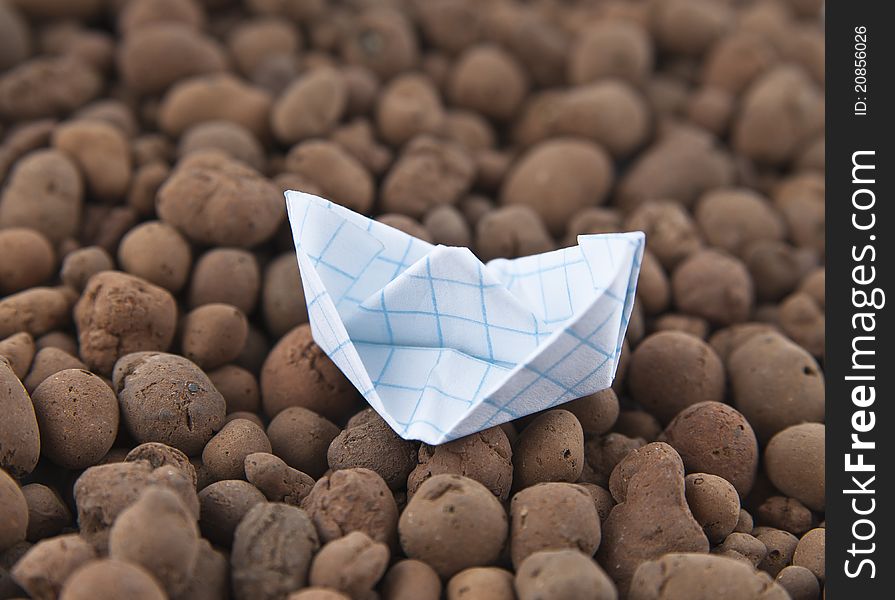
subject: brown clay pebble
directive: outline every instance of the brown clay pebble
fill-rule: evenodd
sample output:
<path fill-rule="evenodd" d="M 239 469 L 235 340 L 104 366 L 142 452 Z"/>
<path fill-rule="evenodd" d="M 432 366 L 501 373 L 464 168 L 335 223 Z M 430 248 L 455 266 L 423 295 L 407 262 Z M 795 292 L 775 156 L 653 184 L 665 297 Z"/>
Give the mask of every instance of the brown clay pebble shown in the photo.
<path fill-rule="evenodd" d="M 808 568 L 792 565 L 785 568 L 776 576 L 775 581 L 778 585 L 784 588 L 789 594 L 792 600 L 817 600 L 820 596 L 821 590 L 816 576 Z"/>
<path fill-rule="evenodd" d="M 198 557 L 199 530 L 194 518 L 174 492 L 163 488 L 148 487 L 135 503 L 120 513 L 111 529 L 109 539 L 109 558 L 127 561 L 142 566 L 156 578 L 169 595 L 175 595 L 187 587 Z"/>
<path fill-rule="evenodd" d="M 80 567 L 96 558 L 95 550 L 77 534 L 70 534 L 44 540 L 36 544 L 18 561 L 12 570 L 13 577 L 28 593 L 30 597 L 39 600 L 52 600 L 57 598 L 67 578 Z"/>
<path fill-rule="evenodd" d="M 313 586 L 325 587 L 341 591 L 352 598 L 359 599 L 368 597 L 372 589 L 383 575 L 388 565 L 390 552 L 386 545 L 372 540 L 362 532 L 355 531 L 324 545 L 312 562 L 309 574 L 309 583 Z"/>
<path fill-rule="evenodd" d="M 768 527 L 756 527 L 752 533 L 756 538 L 764 544 L 767 551 L 766 557 L 758 564 L 758 568 L 768 573 L 774 578 L 782 569 L 791 564 L 794 552 L 799 540 L 793 535 L 785 531 Z"/>
<path fill-rule="evenodd" d="M 85 370 L 71 369 L 61 371 L 45 379 L 31 395 L 42 441 L 41 452 L 56 464 L 68 469 L 82 469 L 95 464 L 110 450 L 118 434 L 119 414 L 118 401 L 113 391 L 101 378 Z"/>
<path fill-rule="evenodd" d="M 200 123 L 193 126 L 185 132 L 178 146 L 178 155 L 182 157 L 192 153 L 207 150 L 215 150 L 222 151 L 232 158 L 236 159 L 257 170 L 263 170 L 265 163 L 264 151 L 260 143 L 246 127 L 231 121 L 221 120 Z"/>
<path fill-rule="evenodd" d="M 144 489 L 153 485 L 169 489 L 177 494 L 182 504 L 192 515 L 194 519 L 200 514 L 193 481 L 180 470 L 167 466 L 155 469 L 146 461 L 140 460 L 133 462 L 117 462 L 90 467 L 76 480 L 74 487 L 74 497 L 78 515 L 77 519 L 81 535 L 102 553 L 107 551 L 109 530 L 121 512 L 137 500 Z"/>
<path fill-rule="evenodd" d="M 585 434 L 590 435 L 600 435 L 606 433 L 613 427 L 619 414 L 619 405 L 617 395 L 610 387 L 601 391 L 564 404 L 563 408 L 576 416 Z"/>
<path fill-rule="evenodd" d="M 749 534 L 734 532 L 727 536 L 724 541 L 713 549 L 713 553 L 749 563 L 751 566 L 756 567 L 767 557 L 767 548 L 762 541 Z"/>
<path fill-rule="evenodd" d="M 267 416 L 273 417 L 289 406 L 299 406 L 313 411 L 332 421 L 341 422 L 353 413 L 360 397 L 353 386 L 335 365 L 313 341 L 310 326 L 306 324 L 297 327 L 281 338 L 265 360 L 260 379 L 263 409 Z"/>
<path fill-rule="evenodd" d="M 138 461 L 146 461 L 154 468 L 165 466 L 171 466 L 183 473 L 195 486 L 197 479 L 196 471 L 186 455 L 178 449 L 162 443 L 148 442 L 139 445 L 128 452 L 124 460 L 129 462 Z"/>
<path fill-rule="evenodd" d="M 511 54 L 496 46 L 481 45 L 469 48 L 458 58 L 452 69 L 448 86 L 448 94 L 455 105 L 475 111 L 487 117 L 499 120 L 506 120 L 513 116 L 525 97 L 528 85 L 527 77 L 523 69 Z"/>
<path fill-rule="evenodd" d="M 262 311 L 267 329 L 274 338 L 280 338 L 297 326 L 308 322 L 307 307 L 299 271 L 294 253 L 288 252 L 272 260 L 266 267 L 264 274 L 262 294 Z"/>
<path fill-rule="evenodd" d="M 442 585 L 438 575 L 429 565 L 421 561 L 412 559 L 403 559 L 393 564 L 384 577 L 381 592 L 383 600 L 441 600 Z"/>
<path fill-rule="evenodd" d="M 497 567 L 473 567 L 459 572 L 450 579 L 447 586 L 447 600 L 515 600 L 513 573 Z"/>
<path fill-rule="evenodd" d="M 164 600 L 167 596 L 155 578 L 143 568 L 133 563 L 107 558 L 92 561 L 76 571 L 65 582 L 59 595 L 60 600 L 114 600 L 120 598 L 128 598 L 134 600 Z"/>
<path fill-rule="evenodd" d="M 739 515 L 737 523 L 734 529 L 735 532 L 746 533 L 752 532 L 754 525 L 753 517 L 749 512 L 741 508 L 739 512 Z"/>
<path fill-rule="evenodd" d="M 436 475 L 423 483 L 408 503 L 400 518 L 399 527 L 401 546 L 408 557 L 425 561 L 435 569 L 444 579 L 468 567 L 486 566 L 497 560 L 506 540 L 508 529 L 508 519 L 503 508 L 491 492 L 476 481 L 457 475 Z"/>
<path fill-rule="evenodd" d="M 76 166 L 67 156 L 57 150 L 41 150 L 27 155 L 16 163 L 0 199 L 0 227 L 28 227 L 40 232 L 51 242 L 58 242 L 75 233 L 79 224 L 83 193 L 81 179 Z"/>
<path fill-rule="evenodd" d="M 705 318 L 712 323 L 721 326 L 744 321 L 748 318 L 753 302 L 753 285 L 747 269 L 741 261 L 733 257 L 714 250 L 701 250 L 691 255 L 676 268 L 672 275 L 672 287 L 675 304 L 684 313 Z"/>
<path fill-rule="evenodd" d="M 624 222 L 624 229 L 631 231 L 643 231 L 649 240 L 649 250 L 669 273 L 683 260 L 700 249 L 703 244 L 702 238 L 690 215 L 683 206 L 676 202 L 662 201 L 649 201 L 642 204 L 628 215 Z"/>
<path fill-rule="evenodd" d="M 35 340 L 28 332 L 19 332 L 4 339 L 0 340 L 0 357 L 5 358 L 14 374 L 20 379 L 24 379 L 29 370 L 36 351 Z"/>
<path fill-rule="evenodd" d="M 513 476 L 513 489 L 522 489 L 541 482 L 558 481 L 575 482 L 580 477 L 584 464 L 584 438 L 582 428 L 576 417 L 566 410 L 554 409 L 540 415 L 522 431 L 514 449 L 513 458 L 514 471 Z"/>
<path fill-rule="evenodd" d="M 394 491 L 408 487 L 408 476 L 417 464 L 417 456 L 418 446 L 415 442 L 402 439 L 378 414 L 372 414 L 369 419 L 362 423 L 347 427 L 332 440 L 327 451 L 327 461 L 330 468 L 334 470 L 360 467 L 369 469 L 379 474 Z"/>
<path fill-rule="evenodd" d="M 608 487 L 617 503 L 602 525 L 602 540 L 598 553 L 598 559 L 618 586 L 622 594 L 626 593 L 636 570 L 643 562 L 656 559 L 669 552 L 708 552 L 709 543 L 700 525 L 694 518 L 686 502 L 684 468 L 681 459 L 669 445 L 657 441 L 632 451 L 614 468 Z"/>
<path fill-rule="evenodd" d="M 811 509 L 821 513 L 825 508 L 825 478 L 824 473 L 825 441 L 825 425 L 817 423 L 805 423 L 789 427 L 774 436 L 770 441 L 765 451 L 765 467 L 771 482 L 784 493 L 800 501 Z"/>
<path fill-rule="evenodd" d="M 418 454 L 419 462 L 406 479 L 408 496 L 414 494 L 425 481 L 435 475 L 446 474 L 461 475 L 477 481 L 486 487 L 502 502 L 508 498 L 512 486 L 513 478 L 512 449 L 505 432 L 499 427 L 493 427 L 438 446 L 422 445 Z"/>
<path fill-rule="evenodd" d="M 61 125 L 54 130 L 52 138 L 52 146 L 68 154 L 75 162 L 84 177 L 88 193 L 97 199 L 108 202 L 116 202 L 124 198 L 128 190 L 132 174 L 131 155 L 125 135 L 114 125 L 94 119 L 80 119 Z"/>
<path fill-rule="evenodd" d="M 290 467 L 283 461 L 272 454 L 260 453 L 253 453 L 246 456 L 244 463 L 245 474 L 248 481 L 266 496 L 270 502 L 279 502 L 299 506 L 304 498 L 309 494 L 315 483 L 313 478 L 306 474 Z"/>
<path fill-rule="evenodd" d="M 776 333 L 769 333 L 755 336 L 744 342 L 731 353 L 727 363 L 730 376 L 733 404 L 749 421 L 760 441 L 768 441 L 775 433 L 798 423 L 823 421 L 825 413 L 825 391 L 823 374 L 814 358 L 802 348 Z"/>
<path fill-rule="evenodd" d="M 209 477 L 215 480 L 234 479 L 241 479 L 245 477 L 244 465 L 245 457 L 256 452 L 271 453 L 271 444 L 263 429 L 253 422 L 243 419 L 236 419 L 227 423 L 206 445 L 202 452 L 202 462 L 206 469 Z"/>
<path fill-rule="evenodd" d="M 302 507 L 311 518 L 324 544 L 353 531 L 361 531 L 373 539 L 387 544 L 391 547 L 396 538 L 398 519 L 398 509 L 391 491 L 379 475 L 367 469 L 355 468 L 335 471 L 320 478 L 316 483 L 310 493 L 302 502 Z"/>
<path fill-rule="evenodd" d="M 784 589 L 773 582 L 766 574 L 756 571 L 747 564 L 730 558 L 716 555 L 672 553 L 657 559 L 646 562 L 636 571 L 628 599 L 633 600 L 713 600 L 719 598 L 738 600 L 786 600 L 789 596 Z"/>
<path fill-rule="evenodd" d="M 647 442 L 641 438 L 630 438 L 622 434 L 612 432 L 603 436 L 589 437 L 585 444 L 585 457 L 586 461 L 585 468 L 582 473 L 582 478 L 605 487 L 607 486 L 612 472 L 616 465 L 633 450 L 644 446 Z"/>
<path fill-rule="evenodd" d="M 233 248 L 215 248 L 200 256 L 194 266 L 189 285 L 188 303 L 191 308 L 213 303 L 231 304 L 247 315 L 251 314 L 255 308 L 261 283 L 260 270 L 256 259 L 249 251 Z"/>
<path fill-rule="evenodd" d="M 612 183 L 613 173 L 608 155 L 599 145 L 574 138 L 556 138 L 538 144 L 516 162 L 506 178 L 501 191 L 501 202 L 506 205 L 519 204 L 533 208 L 541 216 L 550 232 L 557 236 L 564 232 L 567 220 L 581 209 L 602 203 Z"/>
<path fill-rule="evenodd" d="M 250 371 L 235 365 L 226 365 L 208 373 L 209 378 L 220 393 L 224 396 L 228 415 L 235 412 L 244 412 L 257 413 L 260 409 L 260 392 L 256 378 Z"/>
<path fill-rule="evenodd" d="M 192 254 L 188 242 L 174 227 L 158 221 L 150 221 L 139 225 L 128 232 L 122 239 L 118 249 L 118 262 L 123 270 L 133 275 L 140 277 L 173 293 L 177 293 L 186 283 L 192 262 Z"/>
<path fill-rule="evenodd" d="M 271 127 L 274 134 L 281 143 L 291 145 L 306 139 L 325 135 L 337 124 L 346 108 L 348 96 L 348 92 L 345 80 L 339 72 L 333 68 L 321 67 L 310 71 L 296 80 L 286 88 L 274 104 L 271 115 Z"/>
<path fill-rule="evenodd" d="M 384 141 L 394 146 L 400 146 L 419 134 L 437 134 L 444 125 L 445 115 L 439 94 L 432 81 L 426 76 L 416 73 L 407 73 L 396 77 L 387 84 L 380 95 L 375 113 L 378 132 Z"/>
<path fill-rule="evenodd" d="M 28 505 L 29 516 L 28 520 L 27 539 L 32 543 L 58 534 L 72 523 L 72 516 L 68 507 L 56 491 L 42 484 L 32 483 L 22 486 L 22 492 Z"/>
<path fill-rule="evenodd" d="M 190 311 L 184 318 L 181 324 L 181 346 L 184 356 L 204 369 L 212 369 L 223 365 L 236 359 L 244 347 L 248 333 L 248 322 L 246 316 L 237 308 L 228 304 L 213 303 L 203 305 Z"/>
<path fill-rule="evenodd" d="M 722 188 L 709 191 L 698 202 L 695 212 L 695 218 L 706 240 L 712 246 L 739 255 L 751 243 L 763 240 L 782 240 L 785 234 L 783 221 L 771 206 L 769 201 L 751 190 L 738 188 Z"/>
<path fill-rule="evenodd" d="M 718 544 L 734 531 L 740 516 L 740 501 L 736 489 L 728 482 L 719 476 L 703 473 L 692 473 L 686 476 L 685 482 L 686 486 L 685 491 L 688 505 L 695 519 L 702 526 L 711 544 Z"/>
<path fill-rule="evenodd" d="M 395 212 L 419 219 L 435 206 L 455 204 L 471 187 L 475 174 L 475 166 L 459 144 L 440 140 L 428 135 L 419 135 L 406 144 L 381 185 L 382 209 L 386 212 Z"/>
<path fill-rule="evenodd" d="M 180 450 L 189 456 L 196 455 L 223 425 L 226 408 L 224 400 L 208 378 L 194 363 L 182 357 L 166 353 L 142 352 L 125 356 L 115 364 L 113 383 L 118 395 L 123 420 L 129 431 L 138 442 L 162 442 Z"/>
<path fill-rule="evenodd" d="M 18 484 L 4 471 L 0 469 L 0 503 L 4 508 L 3 517 L 0 521 L 0 552 L 5 551 L 16 544 L 25 540 L 28 522 L 28 506 L 25 498 Z"/>
<path fill-rule="evenodd" d="M 510 507 L 511 526 L 510 533 L 510 552 L 513 565 L 518 569 L 523 560 L 530 555 L 541 550 L 575 549 L 591 557 L 600 544 L 601 535 L 600 520 L 593 498 L 587 490 L 578 485 L 566 483 L 542 483 L 527 488 L 514 495 Z"/>
<path fill-rule="evenodd" d="M 35 287 L 0 298 L 0 337 L 4 338 L 16 333 L 24 331 L 34 336 L 39 336 L 55 329 L 61 329 L 68 325 L 71 315 L 71 306 L 75 299 L 72 290 L 64 288 Z"/>
<path fill-rule="evenodd" d="M 26 228 L 13 227 L 0 230 L 0 293 L 8 294 L 39 285 L 47 281 L 55 268 L 55 252 L 49 241 L 37 230 Z"/>
<path fill-rule="evenodd" d="M 226 64 L 226 58 L 220 45 L 188 25 L 177 23 L 157 23 L 140 28 L 126 35 L 118 53 L 118 66 L 125 84 L 136 94 L 159 94 L 179 80 L 198 75 L 224 71 Z"/>
<path fill-rule="evenodd" d="M 102 376 L 110 374 L 115 363 L 121 356 L 133 352 L 156 350 L 165 352 L 171 344 L 176 326 L 176 305 L 170 293 L 138 277 L 113 271 L 105 271 L 92 277 L 73 311 L 78 333 L 81 360 Z"/>
<path fill-rule="evenodd" d="M 728 405 L 717 402 L 704 402 L 690 406 L 679 413 L 663 432 L 661 439 L 673 447 L 681 457 L 688 471 L 707 473 L 721 477 L 732 484 L 742 496 L 748 494 L 754 483 L 758 465 L 759 453 L 757 441 L 751 427 L 742 414 Z"/>
<path fill-rule="evenodd" d="M 294 146 L 286 156 L 285 167 L 288 172 L 303 176 L 316 185 L 327 199 L 360 213 L 368 213 L 372 206 L 375 192 L 372 178 L 366 169 L 358 160 L 336 143 L 324 140 L 308 140 Z"/>
<path fill-rule="evenodd" d="M 85 288 L 90 278 L 97 273 L 114 269 L 115 263 L 106 250 L 98 246 L 90 246 L 73 251 L 66 255 L 63 260 L 60 272 L 60 278 L 63 283 L 80 292 Z"/>
<path fill-rule="evenodd" d="M 31 472 L 37 464 L 40 454 L 40 435 L 34 408 L 26 389 L 13 371 L 8 361 L 4 357 L 0 357 L 0 410 L 4 416 L 0 423 L 0 468 L 16 477 L 21 477 Z"/>
<path fill-rule="evenodd" d="M 267 432 L 272 448 L 272 453 L 281 458 L 290 466 L 306 473 L 315 478 L 320 477 L 327 469 L 327 450 L 335 437 L 339 434 L 339 428 L 325 418 L 305 408 L 294 406 L 281 411 L 270 423 Z"/>
<path fill-rule="evenodd" d="M 52 375 L 66 369 L 87 369 L 86 365 L 66 351 L 53 346 L 49 346 L 39 350 L 35 356 L 30 370 L 24 381 L 25 387 L 31 394 L 46 379 Z"/>
<path fill-rule="evenodd" d="M 254 486 L 244 481 L 238 480 L 221 480 L 204 487 L 198 494 L 200 506 L 200 525 L 203 536 L 216 544 L 226 547 L 231 545 L 236 527 L 250 510 L 257 504 L 266 502 L 265 496 Z"/>
<path fill-rule="evenodd" d="M 299 591 L 289 594 L 286 600 L 351 600 L 351 597 L 331 589 L 315 587 L 308 587 Z"/>
<path fill-rule="evenodd" d="M 515 577 L 515 589 L 519 600 L 538 600 L 542 598 L 550 598 L 574 600 L 615 600 L 619 597 L 616 587 L 606 573 L 594 560 L 576 550 L 565 549 L 541 551 L 530 555 L 517 569 Z"/>
<path fill-rule="evenodd" d="M 535 210 L 527 206 L 506 206 L 486 213 L 477 221 L 475 233 L 475 245 L 478 256 L 485 261 L 496 258 L 515 258 L 548 251 L 554 249 L 554 244 L 541 218 Z"/>
<path fill-rule="evenodd" d="M 681 332 L 665 331 L 650 335 L 636 347 L 626 376 L 632 398 L 662 422 L 668 422 L 683 409 L 700 402 L 719 402 L 724 399 L 725 383 L 725 371 L 721 360 L 709 345 L 696 337 Z"/>
<path fill-rule="evenodd" d="M 231 159 L 216 151 L 196 152 L 181 159 L 171 176 L 159 190 L 156 200 L 156 209 L 161 220 L 177 228 L 193 242 L 220 246 L 253 247 L 271 238 L 285 217 L 281 195 L 276 186 L 244 163 Z"/>
<path fill-rule="evenodd" d="M 259 503 L 250 510 L 235 529 L 233 547 L 230 557 L 233 595 L 235 600 L 276 600 L 305 586 L 312 557 L 319 547 L 318 537 L 313 525 L 304 511 L 296 507 L 278 503 Z"/>
<path fill-rule="evenodd" d="M 611 77 L 620 77 L 637 84 L 647 77 L 653 65 L 653 53 L 652 42 L 642 27 L 635 23 L 621 20 L 608 20 L 595 23 L 584 29 L 571 50 L 568 62 L 568 78 L 574 85 Z"/>
<path fill-rule="evenodd" d="M 814 518 L 810 510 L 803 504 L 794 498 L 779 496 L 771 496 L 758 507 L 757 512 L 758 519 L 762 525 L 784 530 L 795 535 L 802 535 L 812 527 Z"/>

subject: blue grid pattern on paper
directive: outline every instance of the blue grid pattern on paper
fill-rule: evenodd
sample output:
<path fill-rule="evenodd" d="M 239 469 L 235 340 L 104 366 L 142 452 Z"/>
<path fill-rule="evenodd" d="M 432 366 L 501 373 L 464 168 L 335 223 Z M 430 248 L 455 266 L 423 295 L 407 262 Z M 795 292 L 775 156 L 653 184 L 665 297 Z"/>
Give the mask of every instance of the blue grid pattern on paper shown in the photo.
<path fill-rule="evenodd" d="M 439 443 L 609 387 L 613 376 L 632 303 L 643 240 L 639 235 L 583 236 L 580 246 L 521 259 L 492 261 L 485 268 L 467 249 L 436 247 L 310 195 L 287 196 L 314 338 L 371 404 L 402 436 Z M 603 264 L 593 265 L 598 254 Z"/>

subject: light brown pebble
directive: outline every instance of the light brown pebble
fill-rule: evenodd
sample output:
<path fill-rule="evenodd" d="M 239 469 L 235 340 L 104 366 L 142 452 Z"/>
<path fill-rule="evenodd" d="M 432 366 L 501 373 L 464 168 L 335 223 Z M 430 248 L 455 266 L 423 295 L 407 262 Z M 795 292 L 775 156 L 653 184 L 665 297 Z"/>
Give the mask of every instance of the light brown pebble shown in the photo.
<path fill-rule="evenodd" d="M 567 410 L 555 409 L 541 414 L 521 432 L 513 452 L 513 488 L 520 490 L 540 482 L 558 481 L 573 482 L 578 480 L 584 466 L 584 438 L 581 426 L 576 417 Z"/>
<path fill-rule="evenodd" d="M 202 452 L 202 461 L 212 479 L 218 480 L 231 479 L 245 479 L 244 462 L 246 457 L 253 453 L 258 452 L 271 453 L 271 444 L 261 427 L 251 421 L 243 419 L 236 419 L 227 423 L 205 446 Z"/>
<path fill-rule="evenodd" d="M 495 567 L 473 567 L 459 572 L 450 579 L 447 586 L 447 600 L 515 600 L 515 596 L 513 574 L 506 570 Z"/>
<path fill-rule="evenodd" d="M 600 544 L 601 536 L 600 519 L 593 498 L 589 492 L 578 485 L 554 482 L 538 484 L 524 489 L 513 496 L 510 508 L 511 525 L 510 538 L 510 553 L 513 566 L 518 569 L 524 560 L 533 553 L 544 550 L 575 549 L 591 557 Z"/>
<path fill-rule="evenodd" d="M 34 408 L 30 396 L 5 357 L 0 356 L 0 410 L 4 416 L 0 423 L 0 470 L 7 471 L 15 477 L 21 477 L 30 473 L 36 466 L 40 456 L 41 440 Z"/>
<path fill-rule="evenodd" d="M 155 577 L 169 595 L 177 594 L 187 586 L 198 558 L 199 530 L 194 518 L 174 492 L 163 488 L 149 487 L 141 494 L 136 502 L 121 512 L 110 531 L 109 542 L 109 558 L 130 562 L 143 567 Z"/>
<path fill-rule="evenodd" d="M 169 178 L 158 191 L 156 202 L 157 213 L 161 220 L 176 227 L 193 242 L 219 246 L 253 247 L 271 238 L 285 217 L 281 193 L 274 184 L 247 165 L 216 151 L 206 151 L 192 154 L 182 158 Z"/>
<path fill-rule="evenodd" d="M 619 597 L 616 586 L 602 568 L 589 557 L 575 550 L 545 550 L 531 555 L 517 569 L 515 577 L 515 589 L 519 600 L 537 600 L 541 598 L 550 598 L 608 600 L 615 600 Z"/>
<path fill-rule="evenodd" d="M 399 527 L 401 546 L 407 556 L 428 562 L 444 579 L 466 568 L 489 565 L 497 559 L 504 545 L 508 530 L 508 520 L 504 509 L 489 490 L 473 480 L 457 475 L 436 475 L 425 482 L 411 499 L 401 516 Z"/>
<path fill-rule="evenodd" d="M 56 491 L 49 487 L 39 483 L 31 483 L 22 486 L 22 492 L 28 505 L 29 516 L 28 521 L 27 540 L 35 543 L 43 539 L 57 535 L 65 528 L 72 524 L 72 516 L 68 507 Z"/>
<path fill-rule="evenodd" d="M 77 534 L 70 534 L 47 539 L 35 544 L 15 565 L 12 570 L 12 576 L 28 593 L 30 597 L 36 600 L 52 600 L 58 597 L 64 583 L 77 569 L 96 558 L 95 550 Z"/>
<path fill-rule="evenodd" d="M 389 561 L 389 550 L 386 545 L 372 540 L 362 532 L 355 531 L 324 545 L 313 559 L 309 574 L 309 583 L 313 586 L 326 587 L 343 592 L 352 598 L 366 598 L 385 572 Z"/>
<path fill-rule="evenodd" d="M 309 515 L 324 543 L 343 536 L 352 531 L 361 531 L 373 539 L 393 547 L 396 539 L 398 519 L 398 509 L 393 494 L 379 475 L 367 469 L 355 468 L 335 471 L 320 478 L 310 493 L 302 502 L 302 507 Z"/>
<path fill-rule="evenodd" d="M 785 589 L 793 600 L 817 600 L 820 596 L 821 590 L 816 576 L 808 568 L 792 565 L 783 569 L 775 578 L 776 583 Z"/>
<path fill-rule="evenodd" d="M 162 588 L 149 572 L 137 565 L 119 560 L 108 558 L 90 562 L 71 575 L 66 581 L 59 596 L 60 600 L 112 600 L 125 597 L 135 600 L 163 600 L 167 597 Z"/>
<path fill-rule="evenodd" d="M 138 277 L 114 271 L 105 271 L 97 274 L 90 279 L 74 310 L 74 319 L 77 326 L 81 357 L 87 365 L 100 374 L 110 374 L 116 360 L 127 353 L 153 350 L 166 351 L 173 340 L 176 324 L 176 304 L 169 292 Z"/>
<path fill-rule="evenodd" d="M 632 600 L 710 600 L 721 597 L 736 600 L 786 600 L 789 596 L 783 588 L 775 584 L 766 574 L 756 571 L 744 562 L 717 555 L 682 553 L 672 553 L 660 558 L 646 562 L 636 572 L 629 597 Z"/>
<path fill-rule="evenodd" d="M 189 244 L 180 232 L 170 225 L 159 221 L 149 221 L 136 226 L 124 235 L 118 247 L 118 261 L 124 271 L 144 279 L 173 293 L 179 292 L 186 282 L 192 265 L 192 252 Z"/>
<path fill-rule="evenodd" d="M 184 356 L 206 370 L 219 367 L 236 359 L 244 347 L 248 333 L 248 319 L 236 306 L 218 303 L 210 303 L 198 307 L 189 312 L 181 322 L 181 349 Z"/>
<path fill-rule="evenodd" d="M 41 452 L 56 464 L 68 469 L 82 469 L 96 464 L 111 448 L 118 434 L 119 416 L 118 401 L 113 391 L 100 377 L 83 369 L 66 369 L 47 377 L 33 392 L 32 399 L 41 435 Z"/>
<path fill-rule="evenodd" d="M 80 119 L 60 125 L 53 131 L 52 146 L 68 154 L 79 168 L 85 180 L 88 192 L 95 198 L 107 202 L 117 202 L 125 197 L 131 180 L 132 170 L 130 149 L 126 138 L 120 129 L 111 124 L 92 119 Z"/>
<path fill-rule="evenodd" d="M 312 557 L 319 547 L 318 537 L 307 514 L 299 508 L 279 503 L 259 503 L 249 511 L 236 528 L 232 552 L 230 558 L 233 595 L 236 600 L 272 600 L 280 598 L 305 586 Z"/>
<path fill-rule="evenodd" d="M 437 600 L 441 598 L 442 585 L 438 574 L 427 564 L 421 561 L 412 559 L 402 559 L 390 567 L 383 580 L 382 591 L 382 600 Z"/>
<path fill-rule="evenodd" d="M 557 138 L 537 144 L 515 163 L 505 180 L 501 192 L 501 202 L 506 205 L 519 204 L 530 207 L 538 212 L 553 235 L 562 234 L 570 217 L 582 209 L 602 203 L 612 183 L 613 175 L 607 153 L 598 145 L 591 142 L 569 138 Z"/>
<path fill-rule="evenodd" d="M 265 496 L 250 483 L 235 479 L 225 479 L 209 484 L 199 491 L 198 496 L 200 507 L 200 519 L 199 523 L 203 536 L 214 543 L 228 548 L 232 543 L 235 530 L 247 513 L 257 504 L 266 502 Z"/>
<path fill-rule="evenodd" d="M 796 566 L 801 566 L 810 570 L 821 582 L 825 582 L 825 542 L 826 528 L 817 528 L 809 531 L 801 538 L 794 552 L 792 564 Z"/>
<path fill-rule="evenodd" d="M 113 259 L 106 250 L 98 246 L 81 248 L 67 254 L 63 260 L 60 272 L 60 278 L 63 283 L 80 292 L 85 288 L 89 279 L 98 272 L 115 269 L 115 264 Z"/>
<path fill-rule="evenodd" d="M 688 505 L 694 517 L 703 528 L 710 542 L 714 544 L 719 543 L 733 533 L 740 517 L 740 500 L 736 490 L 730 483 L 718 476 L 704 473 L 692 473 L 686 476 L 686 497 Z"/>

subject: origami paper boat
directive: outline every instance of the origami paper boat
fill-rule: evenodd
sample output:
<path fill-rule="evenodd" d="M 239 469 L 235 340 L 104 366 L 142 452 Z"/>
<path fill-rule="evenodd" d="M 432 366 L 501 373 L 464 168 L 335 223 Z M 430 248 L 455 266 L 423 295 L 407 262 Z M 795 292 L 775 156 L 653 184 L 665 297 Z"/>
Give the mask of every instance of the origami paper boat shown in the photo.
<path fill-rule="evenodd" d="M 482 264 L 469 249 L 431 244 L 318 197 L 289 190 L 286 200 L 314 339 L 379 414 L 404 438 L 438 444 L 605 389 L 612 384 L 632 307 L 645 237 L 641 232 L 578 236 L 578 246 L 512 260 L 498 259 Z"/>

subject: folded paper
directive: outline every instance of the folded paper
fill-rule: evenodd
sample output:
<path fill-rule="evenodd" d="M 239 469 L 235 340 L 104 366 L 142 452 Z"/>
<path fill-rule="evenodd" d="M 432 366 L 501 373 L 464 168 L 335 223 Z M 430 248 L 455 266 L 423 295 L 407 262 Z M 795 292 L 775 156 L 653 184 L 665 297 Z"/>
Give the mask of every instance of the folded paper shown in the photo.
<path fill-rule="evenodd" d="M 644 244 L 641 232 L 578 236 L 578 246 L 511 260 L 498 259 L 482 264 L 468 248 L 433 245 L 321 198 L 289 190 L 286 201 L 314 339 L 385 421 L 403 438 L 439 444 L 605 389 L 612 384 L 631 311 Z"/>

